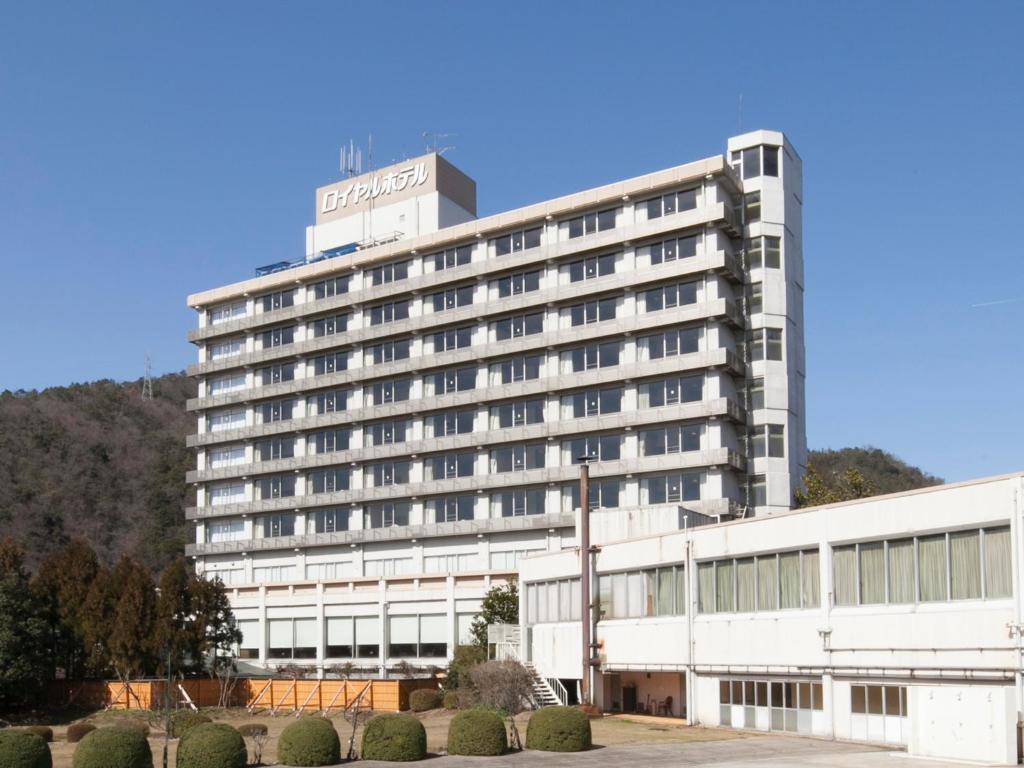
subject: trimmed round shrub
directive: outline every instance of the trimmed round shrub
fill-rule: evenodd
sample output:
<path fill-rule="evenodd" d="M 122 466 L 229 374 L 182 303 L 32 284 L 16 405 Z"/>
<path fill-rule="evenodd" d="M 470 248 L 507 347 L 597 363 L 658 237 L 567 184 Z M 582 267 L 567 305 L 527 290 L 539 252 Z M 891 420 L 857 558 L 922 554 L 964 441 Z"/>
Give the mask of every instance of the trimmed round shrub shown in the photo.
<path fill-rule="evenodd" d="M 491 756 L 501 755 L 508 747 L 507 735 L 504 722 L 498 714 L 490 710 L 480 709 L 471 709 L 456 714 L 449 725 L 447 747 L 448 753 L 452 755 Z"/>
<path fill-rule="evenodd" d="M 201 724 L 208 724 L 212 722 L 211 718 L 190 710 L 181 710 L 171 714 L 171 737 L 176 738 L 181 738 L 185 733 Z"/>
<path fill-rule="evenodd" d="M 77 743 L 88 733 L 97 729 L 94 724 L 86 722 L 78 722 L 69 726 L 66 733 L 66 739 L 68 743 Z"/>
<path fill-rule="evenodd" d="M 196 724 L 187 730 L 187 737 L 178 744 L 176 763 L 177 768 L 246 768 L 248 752 L 242 735 L 234 728 L 227 724 L 208 722 Z"/>
<path fill-rule="evenodd" d="M 530 717 L 527 728 L 526 745 L 527 749 L 555 752 L 577 752 L 590 748 L 592 744 L 591 726 L 589 720 L 585 714 L 572 707 L 547 707 L 536 711 Z"/>
<path fill-rule="evenodd" d="M 367 724 L 363 732 L 361 752 L 361 758 L 365 760 L 398 761 L 413 761 L 423 759 L 426 755 L 426 732 L 422 723 L 412 716 L 403 714 L 384 714 L 373 717 Z"/>
<path fill-rule="evenodd" d="M 32 725 L 19 728 L 20 730 L 35 734 L 43 738 L 46 743 L 51 743 L 53 740 L 53 731 L 51 727 L 43 725 Z"/>
<path fill-rule="evenodd" d="M 442 700 L 443 707 L 447 710 L 454 710 L 459 708 L 459 694 L 454 691 L 450 691 L 445 693 Z"/>
<path fill-rule="evenodd" d="M 433 689 L 420 689 L 411 692 L 409 698 L 409 709 L 415 712 L 421 712 L 439 708 L 442 703 L 441 693 L 437 690 Z"/>
<path fill-rule="evenodd" d="M 152 755 L 148 741 L 140 729 L 131 727 L 109 726 L 96 729 L 89 733 L 78 743 L 73 756 L 72 764 L 73 768 L 153 768 Z"/>
<path fill-rule="evenodd" d="M 260 723 L 252 723 L 248 724 L 243 724 L 238 726 L 237 729 L 240 735 L 244 738 L 252 738 L 262 736 L 266 736 L 268 733 L 268 726 Z"/>
<path fill-rule="evenodd" d="M 277 758 L 280 763 L 287 766 L 320 766 L 333 765 L 340 762 L 340 740 L 331 721 L 321 718 L 309 717 L 300 719 L 286 726 L 278 739 L 277 748 Z"/>
<path fill-rule="evenodd" d="M 111 727 L 133 730 L 138 732 L 145 738 L 150 737 L 150 728 L 147 722 L 138 718 L 133 718 L 129 717 L 116 719 L 110 722 Z"/>
<path fill-rule="evenodd" d="M 6 729 L 0 731 L 0 765 L 4 768 L 52 768 L 52 758 L 48 744 L 41 736 L 26 729 Z"/>

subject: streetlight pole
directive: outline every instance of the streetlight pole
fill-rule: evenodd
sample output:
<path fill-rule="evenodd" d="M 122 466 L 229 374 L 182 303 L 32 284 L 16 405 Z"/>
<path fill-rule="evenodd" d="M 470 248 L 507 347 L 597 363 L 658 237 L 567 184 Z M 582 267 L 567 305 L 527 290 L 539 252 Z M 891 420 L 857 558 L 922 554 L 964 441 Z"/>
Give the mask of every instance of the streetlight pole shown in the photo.
<path fill-rule="evenodd" d="M 589 467 L 588 462 L 593 456 L 580 457 L 580 485 L 579 489 L 581 514 L 580 519 L 580 547 L 581 611 L 582 663 L 581 694 L 581 705 L 591 705 L 590 675 L 591 669 L 591 625 L 590 580 L 591 567 L 590 558 L 589 479 Z"/>

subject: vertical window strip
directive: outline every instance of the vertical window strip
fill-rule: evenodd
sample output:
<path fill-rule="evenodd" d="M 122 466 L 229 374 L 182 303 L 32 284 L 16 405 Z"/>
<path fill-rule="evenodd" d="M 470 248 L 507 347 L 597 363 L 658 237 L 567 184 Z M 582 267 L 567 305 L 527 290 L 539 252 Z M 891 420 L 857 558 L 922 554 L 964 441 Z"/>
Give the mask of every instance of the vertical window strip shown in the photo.
<path fill-rule="evenodd" d="M 984 536 L 985 597 L 990 598 L 1007 598 L 1012 596 L 1012 551 L 1009 527 L 984 529 Z"/>

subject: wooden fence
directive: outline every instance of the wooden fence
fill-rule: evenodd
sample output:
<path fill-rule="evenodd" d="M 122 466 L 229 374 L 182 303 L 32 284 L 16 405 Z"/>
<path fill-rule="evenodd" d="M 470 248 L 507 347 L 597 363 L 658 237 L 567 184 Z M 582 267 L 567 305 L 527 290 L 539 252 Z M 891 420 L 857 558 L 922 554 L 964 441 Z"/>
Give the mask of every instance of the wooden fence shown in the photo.
<path fill-rule="evenodd" d="M 240 679 L 235 687 L 230 705 L 281 712 L 343 710 L 370 684 L 361 704 L 365 708 L 381 711 L 399 711 L 408 709 L 409 694 L 414 690 L 439 687 L 437 681 L 432 679 L 361 680 L 269 679 Z M 48 697 L 50 704 L 58 706 L 71 705 L 122 710 L 159 710 L 165 705 L 166 681 L 148 680 L 133 681 L 127 686 L 118 681 L 54 681 L 49 684 Z M 180 684 L 196 707 L 215 707 L 219 700 L 219 686 L 217 680 L 203 679 L 180 680 Z M 185 698 L 174 683 L 169 697 L 179 707 Z"/>

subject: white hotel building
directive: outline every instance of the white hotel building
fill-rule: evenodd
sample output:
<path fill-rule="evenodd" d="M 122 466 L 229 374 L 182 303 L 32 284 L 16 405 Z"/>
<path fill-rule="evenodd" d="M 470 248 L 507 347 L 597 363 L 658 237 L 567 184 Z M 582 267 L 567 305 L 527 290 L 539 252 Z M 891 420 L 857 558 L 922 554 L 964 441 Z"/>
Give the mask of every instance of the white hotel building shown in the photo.
<path fill-rule="evenodd" d="M 199 324 L 188 336 L 198 349 L 198 397 L 188 403 L 197 418 L 196 467 L 187 478 L 196 488 L 195 541 L 187 548 L 199 571 L 225 581 L 243 631 L 242 655 L 256 665 L 303 664 L 320 670 L 348 662 L 384 673 L 398 663 L 442 666 L 461 640 L 488 587 L 515 578 L 523 556 L 570 551 L 577 543 L 579 457 L 591 455 L 591 500 L 596 530 L 605 540 L 681 530 L 685 520 L 768 516 L 787 511 L 805 465 L 801 160 L 781 132 L 758 131 L 729 139 L 727 153 L 484 218 L 476 218 L 476 184 L 435 153 L 316 190 L 316 221 L 307 231 L 305 259 L 263 267 L 256 278 L 189 296 Z"/>

